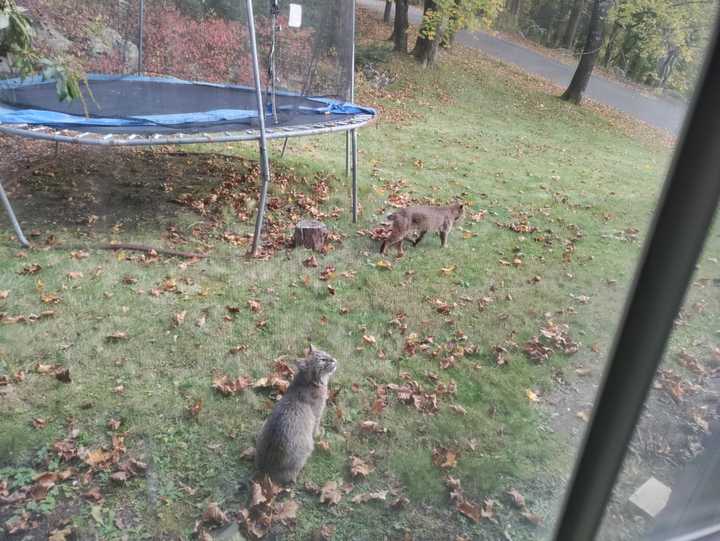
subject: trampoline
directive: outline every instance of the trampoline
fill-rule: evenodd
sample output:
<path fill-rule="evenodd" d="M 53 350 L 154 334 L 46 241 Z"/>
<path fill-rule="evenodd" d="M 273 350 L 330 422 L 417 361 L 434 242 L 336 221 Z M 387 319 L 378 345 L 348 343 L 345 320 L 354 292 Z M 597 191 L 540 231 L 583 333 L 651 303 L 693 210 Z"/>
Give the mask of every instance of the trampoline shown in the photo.
<path fill-rule="evenodd" d="M 335 132 L 346 132 L 346 176 L 352 176 L 352 219 L 357 221 L 357 129 L 372 121 L 377 114 L 373 109 L 352 103 L 354 80 L 354 0 L 312 0 L 306 5 L 269 0 L 245 0 L 246 50 L 238 50 L 234 59 L 240 63 L 247 57 L 246 70 L 238 70 L 233 81 L 221 83 L 178 77 L 173 71 L 154 64 L 149 71 L 144 64 L 145 56 L 155 60 L 159 55 L 145 41 L 154 30 L 161 36 L 167 2 L 136 0 L 128 3 L 123 17 L 115 16 L 126 38 L 114 44 L 124 55 L 106 55 L 117 60 L 117 66 L 108 73 L 91 73 L 82 87 L 83 99 L 67 102 L 58 101 L 54 81 L 38 77 L 0 79 L 0 132 L 14 136 L 80 145 L 129 146 L 259 141 L 262 175 L 257 218 L 251 251 L 256 254 L 260 246 L 268 184 L 271 180 L 266 141 Z M 3 189 L 0 178 L 0 196 L 21 244 L 29 245 Z M 133 36 L 139 47 L 136 69 L 129 73 L 125 55 Z M 267 16 L 259 18 L 264 30 L 258 44 L 254 6 L 267 10 Z M 193 67 L 194 72 L 203 72 L 200 65 Z M 92 58 L 85 64 L 93 68 Z"/>

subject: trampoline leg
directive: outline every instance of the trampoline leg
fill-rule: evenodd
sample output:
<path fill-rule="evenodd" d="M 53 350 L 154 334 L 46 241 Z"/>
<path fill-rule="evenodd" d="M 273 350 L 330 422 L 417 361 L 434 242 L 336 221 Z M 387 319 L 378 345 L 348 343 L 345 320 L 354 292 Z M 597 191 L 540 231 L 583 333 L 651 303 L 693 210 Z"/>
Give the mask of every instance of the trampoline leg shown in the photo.
<path fill-rule="evenodd" d="M 260 243 L 267 197 L 268 186 L 270 181 L 269 163 L 267 155 L 267 151 L 265 141 L 261 139 L 259 142 L 262 179 L 262 183 L 254 234 L 251 255 L 256 256 Z"/>
<path fill-rule="evenodd" d="M 266 205 L 267 193 L 268 185 L 270 181 L 270 169 L 267 148 L 267 142 L 265 124 L 265 110 L 263 104 L 261 82 L 258 57 L 256 35 L 252 0 L 246 0 L 247 20 L 252 57 L 256 99 L 257 103 L 258 122 L 260 135 L 259 139 L 260 155 L 260 161 L 262 177 L 262 186 L 260 196 L 254 235 L 250 255 L 255 256 L 258 254 L 258 250 L 261 240 L 261 236 Z"/>
<path fill-rule="evenodd" d="M 54 158 L 57 159 L 59 155 L 59 141 L 56 141 L 55 143 L 55 147 Z"/>
<path fill-rule="evenodd" d="M 346 136 L 345 141 L 345 174 L 346 178 L 350 176 L 351 164 L 351 145 L 350 143 L 351 139 L 351 135 L 349 131 L 345 132 Z"/>
<path fill-rule="evenodd" d="M 0 197 L 5 208 L 5 210 L 10 219 L 14 229 L 17 237 L 20 243 L 24 247 L 29 247 L 29 243 L 24 235 L 10 203 L 5 192 L 1 183 L 0 184 Z"/>
<path fill-rule="evenodd" d="M 352 219 L 353 223 L 357 223 L 358 206 L 357 187 L 357 159 L 358 155 L 357 150 L 357 132 L 354 128 L 350 133 L 351 137 L 352 157 Z"/>
<path fill-rule="evenodd" d="M 286 137 L 284 140 L 282 149 L 280 157 L 283 158 L 286 150 L 289 138 Z"/>

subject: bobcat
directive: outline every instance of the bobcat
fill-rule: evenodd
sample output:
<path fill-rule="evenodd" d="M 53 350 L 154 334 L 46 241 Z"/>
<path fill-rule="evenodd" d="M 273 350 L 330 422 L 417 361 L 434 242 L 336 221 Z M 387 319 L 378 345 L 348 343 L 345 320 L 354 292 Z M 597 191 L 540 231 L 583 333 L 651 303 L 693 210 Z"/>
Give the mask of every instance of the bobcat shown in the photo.
<path fill-rule="evenodd" d="M 416 246 L 423 238 L 428 231 L 438 231 L 440 235 L 442 248 L 446 246 L 449 233 L 453 225 L 462 217 L 464 208 L 463 204 L 455 204 L 447 207 L 417 206 L 404 208 L 388 216 L 392 223 L 392 229 L 389 237 L 383 241 L 380 250 L 380 254 L 385 254 L 387 247 L 398 244 L 398 256 L 404 255 L 403 243 L 405 239 L 411 232 L 416 231 L 420 233 L 416 240 L 411 241 Z"/>
<path fill-rule="evenodd" d="M 256 442 L 255 465 L 260 472 L 269 474 L 273 481 L 283 484 L 294 483 L 299 473 L 312 453 L 314 446 L 314 436 L 319 435 L 321 422 L 328 395 L 328 381 L 337 368 L 337 361 L 325 352 L 317 350 L 311 344 L 308 356 L 297 362 L 298 370 L 286 393 L 275 407 L 259 433 Z"/>

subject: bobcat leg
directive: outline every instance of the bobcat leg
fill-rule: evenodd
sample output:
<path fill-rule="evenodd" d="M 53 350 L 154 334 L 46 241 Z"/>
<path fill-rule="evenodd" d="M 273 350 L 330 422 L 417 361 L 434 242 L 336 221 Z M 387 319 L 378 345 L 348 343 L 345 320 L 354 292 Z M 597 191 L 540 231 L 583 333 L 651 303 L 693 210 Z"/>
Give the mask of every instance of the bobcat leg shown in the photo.
<path fill-rule="evenodd" d="M 404 249 L 403 245 L 404 243 L 404 239 L 402 239 L 397 243 L 398 249 L 398 257 L 400 257 L 404 256 Z"/>
<path fill-rule="evenodd" d="M 418 243 L 422 240 L 425 235 L 427 231 L 421 231 L 420 234 L 417 239 L 413 242 L 413 246 L 417 246 Z"/>
<path fill-rule="evenodd" d="M 441 245 L 444 249 L 446 247 L 447 243 L 448 232 L 446 231 L 440 231 Z"/>
<path fill-rule="evenodd" d="M 388 240 L 386 238 L 381 244 L 380 250 L 380 254 L 384 255 L 388 244 Z"/>

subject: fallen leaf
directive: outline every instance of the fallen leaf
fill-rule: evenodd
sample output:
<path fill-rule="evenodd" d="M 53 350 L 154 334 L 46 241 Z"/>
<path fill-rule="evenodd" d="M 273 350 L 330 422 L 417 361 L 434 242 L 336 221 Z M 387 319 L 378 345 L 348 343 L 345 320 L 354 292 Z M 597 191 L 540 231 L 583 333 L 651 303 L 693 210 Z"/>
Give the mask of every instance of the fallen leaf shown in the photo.
<path fill-rule="evenodd" d="M 44 419 L 40 418 L 34 418 L 32 421 L 32 426 L 36 429 L 41 429 L 46 427 L 48 422 Z"/>
<path fill-rule="evenodd" d="M 408 503 L 409 505 L 409 500 L 408 498 L 404 496 L 400 496 L 393 502 L 390 505 L 391 508 L 397 510 L 404 508 Z"/>
<path fill-rule="evenodd" d="M 72 536 L 73 532 L 72 527 L 68 526 L 61 529 L 55 529 L 49 532 L 48 541 L 67 541 L 68 538 Z"/>
<path fill-rule="evenodd" d="M 462 514 L 471 519 L 474 523 L 479 523 L 482 517 L 481 516 L 482 511 L 481 507 L 477 504 L 473 502 L 464 499 L 457 504 L 456 509 Z"/>
<path fill-rule="evenodd" d="M 374 421 L 361 421 L 359 426 L 362 431 L 367 432 L 382 434 L 387 432 L 386 428 L 381 427 L 379 423 Z"/>
<path fill-rule="evenodd" d="M 203 403 L 202 399 L 198 399 L 188 407 L 188 412 L 190 416 L 191 417 L 196 419 L 199 415 L 201 411 L 203 406 Z"/>
<path fill-rule="evenodd" d="M 258 313 L 262 310 L 262 306 L 260 302 L 256 300 L 251 299 L 247 302 L 249 307 L 253 313 Z"/>
<path fill-rule="evenodd" d="M 371 408 L 371 412 L 376 415 L 380 415 L 383 411 L 386 405 L 385 406 L 385 402 L 383 399 L 377 398 L 373 403 Z"/>
<path fill-rule="evenodd" d="M 281 522 L 285 523 L 293 521 L 297 518 L 297 513 L 300 506 L 298 502 L 294 500 L 288 500 L 278 504 L 275 509 L 275 513 L 273 518 Z"/>
<path fill-rule="evenodd" d="M 375 267 L 380 269 L 387 270 L 392 270 L 393 266 L 392 265 L 389 261 L 381 259 L 375 263 Z"/>
<path fill-rule="evenodd" d="M 350 470 L 352 477 L 366 477 L 376 468 L 372 465 L 367 463 L 360 458 L 355 456 L 351 456 Z"/>
<path fill-rule="evenodd" d="M 45 304 L 58 304 L 60 303 L 62 299 L 57 295 L 53 293 L 47 293 L 49 294 L 41 295 L 41 301 Z"/>
<path fill-rule="evenodd" d="M 241 376 L 233 380 L 228 374 L 222 374 L 213 378 L 212 388 L 216 390 L 225 396 L 229 396 L 234 395 L 248 388 L 252 383 L 251 377 Z"/>
<path fill-rule="evenodd" d="M 35 263 L 24 267 L 22 271 L 18 274 L 25 275 L 30 275 L 38 273 L 42 268 L 39 264 Z"/>
<path fill-rule="evenodd" d="M 84 459 L 84 460 L 89 466 L 94 467 L 104 463 L 108 461 L 113 457 L 113 453 L 100 448 L 93 450 L 88 452 Z"/>
<path fill-rule="evenodd" d="M 240 458 L 246 460 L 253 460 L 255 457 L 256 451 L 255 447 L 249 447 L 244 450 L 240 453 Z"/>
<path fill-rule="evenodd" d="M 122 394 L 125 392 L 125 386 L 121 384 L 115 387 L 114 387 L 112 392 L 115 394 L 121 395 Z"/>
<path fill-rule="evenodd" d="M 342 492 L 339 490 L 337 481 L 329 481 L 321 488 L 320 497 L 320 503 L 326 503 L 329 505 L 335 505 L 341 501 L 342 497 Z"/>
<path fill-rule="evenodd" d="M 217 502 L 210 502 L 207 508 L 202 517 L 202 522 L 217 525 L 222 525 L 230 521 L 227 516 L 220 508 Z"/>
<path fill-rule="evenodd" d="M 505 493 L 510 496 L 512 504 L 517 508 L 521 509 L 525 507 L 525 499 L 523 495 L 519 493 L 516 489 L 512 488 Z"/>
<path fill-rule="evenodd" d="M 104 498 L 100 491 L 99 487 L 94 487 L 81 495 L 83 498 L 97 502 L 99 502 Z"/>
<path fill-rule="evenodd" d="M 70 256 L 75 259 L 78 260 L 84 259 L 89 257 L 89 252 L 83 250 L 80 250 L 76 251 L 72 251 L 70 252 Z"/>
<path fill-rule="evenodd" d="M 303 261 L 303 264 L 305 267 L 314 268 L 319 266 L 318 262 L 315 256 L 311 254 L 311 256 Z"/>
<path fill-rule="evenodd" d="M 121 424 L 121 421 L 113 418 L 112 418 L 107 421 L 107 426 L 110 430 L 114 431 L 118 430 Z"/>
<path fill-rule="evenodd" d="M 316 446 L 322 450 L 325 451 L 329 451 L 330 449 L 330 444 L 328 441 L 324 440 L 320 440 L 316 442 Z"/>
<path fill-rule="evenodd" d="M 542 525 L 543 519 L 539 515 L 532 513 L 528 510 L 524 510 L 526 511 L 521 512 L 521 516 L 530 523 L 536 526 Z"/>
<path fill-rule="evenodd" d="M 529 401 L 533 402 L 537 402 L 539 401 L 539 397 L 538 396 L 533 390 L 527 389 L 526 391 L 526 395 Z"/>
<path fill-rule="evenodd" d="M 112 334 L 108 336 L 106 336 L 106 340 L 110 342 L 115 342 L 123 340 L 127 340 L 129 337 L 128 333 L 124 331 L 117 331 Z"/>
<path fill-rule="evenodd" d="M 311 535 L 311 541 L 330 541 L 334 537 L 336 530 L 336 525 L 324 525 L 318 529 L 313 531 Z"/>
<path fill-rule="evenodd" d="M 592 369 L 590 368 L 577 368 L 575 371 L 576 374 L 581 377 L 586 377 L 592 374 Z"/>
<path fill-rule="evenodd" d="M 79 279 L 83 277 L 83 273 L 79 271 L 70 271 L 72 272 L 68 272 L 66 276 L 70 279 L 73 280 Z"/>
<path fill-rule="evenodd" d="M 0 290 L 0 300 L 4 300 L 8 298 L 10 291 L 8 290 Z"/>
<path fill-rule="evenodd" d="M 370 501 L 385 501 L 387 496 L 388 492 L 387 490 L 381 490 L 381 491 L 365 493 L 354 496 L 351 500 L 354 503 L 366 503 Z"/>
<path fill-rule="evenodd" d="M 440 275 L 446 275 L 444 276 L 451 275 L 457 269 L 456 265 L 452 265 L 447 267 L 442 267 L 440 270 Z"/>
<path fill-rule="evenodd" d="M 460 415 L 464 415 L 467 413 L 466 409 L 462 406 L 460 405 L 452 404 L 449 406 L 451 410 Z"/>
<path fill-rule="evenodd" d="M 46 498 L 49 490 L 53 488 L 58 480 L 60 480 L 58 474 L 54 472 L 46 472 L 33 477 L 33 484 L 30 488 L 29 494 L 34 500 L 39 501 Z"/>
<path fill-rule="evenodd" d="M 115 482 L 120 483 L 124 483 L 129 479 L 129 475 L 127 472 L 123 471 L 119 471 L 110 475 L 110 479 Z"/>
<path fill-rule="evenodd" d="M 374 336 L 370 335 L 363 335 L 362 339 L 363 339 L 364 342 L 370 345 L 376 345 L 376 340 Z"/>
<path fill-rule="evenodd" d="M 588 421 L 589 423 L 590 417 L 589 412 L 585 411 L 586 410 L 581 410 L 576 413 L 576 417 L 587 423 Z"/>
<path fill-rule="evenodd" d="M 457 466 L 457 454 L 455 451 L 442 447 L 433 449 L 432 454 L 432 461 L 434 465 L 443 469 L 450 469 Z"/>
<path fill-rule="evenodd" d="M 201 314 L 196 320 L 195 322 L 195 326 L 200 328 L 204 326 L 206 323 L 206 316 L 205 314 Z"/>
<path fill-rule="evenodd" d="M 335 276 L 336 271 L 336 267 L 335 267 L 331 265 L 327 265 L 323 271 L 321 271 L 320 276 L 320 280 L 324 281 L 328 281 L 333 279 Z"/>
<path fill-rule="evenodd" d="M 181 326 L 184 322 L 187 314 L 187 310 L 184 310 L 180 312 L 175 314 L 172 321 L 174 326 L 178 326 L 177 327 Z"/>
<path fill-rule="evenodd" d="M 62 368 L 57 370 L 54 374 L 56 379 L 61 382 L 66 383 L 71 383 L 72 379 L 71 381 L 70 370 L 67 368 Z"/>

